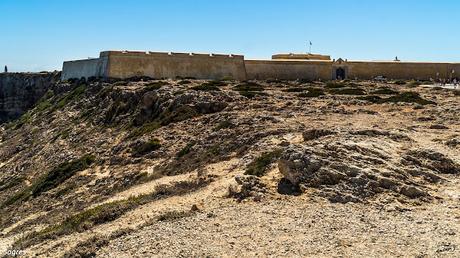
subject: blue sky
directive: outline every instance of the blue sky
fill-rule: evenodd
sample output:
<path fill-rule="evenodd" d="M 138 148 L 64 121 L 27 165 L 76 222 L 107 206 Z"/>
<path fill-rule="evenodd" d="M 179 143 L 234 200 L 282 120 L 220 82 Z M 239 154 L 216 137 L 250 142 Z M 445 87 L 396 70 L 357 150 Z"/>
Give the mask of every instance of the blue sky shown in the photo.
<path fill-rule="evenodd" d="M 273 53 L 286 52 L 308 52 L 307 41 L 313 41 L 313 52 L 327 54 L 337 58 L 376 60 L 393 59 L 396 55 L 402 60 L 447 61 L 460 61 L 460 1 L 456 0 L 315 0 L 149 0 L 0 0 L 0 66 L 8 65 L 10 71 L 36 71 L 61 69 L 62 61 L 98 56 L 100 50 L 137 50 L 244 54 L 248 58 L 259 58 L 268 59 Z"/>

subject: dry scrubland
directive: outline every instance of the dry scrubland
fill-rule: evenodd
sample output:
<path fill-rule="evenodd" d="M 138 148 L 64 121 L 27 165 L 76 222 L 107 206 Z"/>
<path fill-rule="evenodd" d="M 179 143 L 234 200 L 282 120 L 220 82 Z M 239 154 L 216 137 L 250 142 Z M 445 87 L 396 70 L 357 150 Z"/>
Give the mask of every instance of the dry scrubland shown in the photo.
<path fill-rule="evenodd" d="M 12 248 L 26 251 L 27 255 L 72 257 L 94 255 L 105 257 L 136 256 L 180 257 L 201 256 L 277 256 L 290 257 L 313 256 L 342 256 L 375 257 L 379 256 L 460 257 L 460 95 L 458 91 L 423 87 L 414 82 L 365 82 L 349 81 L 334 83 L 291 81 L 253 81 L 143 80 L 112 82 L 69 82 L 56 84 L 34 108 L 17 120 L 2 126 L 0 151 L 0 249 Z"/>

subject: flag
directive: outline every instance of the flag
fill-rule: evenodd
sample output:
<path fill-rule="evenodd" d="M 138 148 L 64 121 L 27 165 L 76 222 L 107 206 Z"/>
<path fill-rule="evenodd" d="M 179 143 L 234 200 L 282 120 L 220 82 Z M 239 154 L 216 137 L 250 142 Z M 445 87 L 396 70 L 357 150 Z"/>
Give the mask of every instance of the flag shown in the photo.
<path fill-rule="evenodd" d="M 310 46 L 312 46 L 312 42 L 311 41 L 309 42 Z"/>

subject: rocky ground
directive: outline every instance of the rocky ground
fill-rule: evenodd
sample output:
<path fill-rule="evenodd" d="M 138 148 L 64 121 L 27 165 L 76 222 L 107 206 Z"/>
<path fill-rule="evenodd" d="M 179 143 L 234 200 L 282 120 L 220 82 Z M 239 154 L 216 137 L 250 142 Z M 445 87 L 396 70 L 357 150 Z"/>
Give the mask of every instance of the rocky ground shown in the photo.
<path fill-rule="evenodd" d="M 127 81 L 99 82 L 74 81 L 55 83 L 32 110 L 2 127 L 0 151 L 0 251 L 6 255 L 14 251 L 26 256 L 57 257 L 112 257 L 269 256 L 294 257 L 316 256 L 391 257 L 396 256 L 439 257 L 460 257 L 460 104 L 458 91 L 422 86 L 417 82 L 385 82 L 347 81 L 331 83 L 275 80 L 246 82 L 186 80 L 153 80 L 145 77 Z"/>

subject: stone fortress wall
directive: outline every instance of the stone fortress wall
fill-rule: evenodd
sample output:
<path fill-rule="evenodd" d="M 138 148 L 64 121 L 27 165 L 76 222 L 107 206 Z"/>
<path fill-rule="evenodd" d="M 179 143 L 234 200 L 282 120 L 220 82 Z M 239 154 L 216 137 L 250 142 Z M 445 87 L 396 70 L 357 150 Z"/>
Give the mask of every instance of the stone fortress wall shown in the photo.
<path fill-rule="evenodd" d="M 187 77 L 199 79 L 220 79 L 229 78 L 237 80 L 266 79 L 291 79 L 324 80 L 324 81 L 349 78 L 354 79 L 372 79 L 378 76 L 383 76 L 390 79 L 422 80 L 439 79 L 448 79 L 460 77 L 460 63 L 439 63 L 417 62 L 385 61 L 366 61 L 330 60 L 329 56 L 310 54 L 282 54 L 274 55 L 271 60 L 245 60 L 243 55 L 203 54 L 185 53 L 144 52 L 134 51 L 106 51 L 101 53 L 99 58 L 64 62 L 62 75 L 62 79 L 98 77 L 124 79 L 137 76 L 146 76 L 154 78 L 166 78 Z"/>
<path fill-rule="evenodd" d="M 215 79 L 230 78 L 238 80 L 244 80 L 247 78 L 244 63 L 244 56 L 238 55 L 205 54 L 187 53 L 140 52 L 138 51 L 106 51 L 101 53 L 99 58 L 93 59 L 64 62 L 63 69 L 62 79 L 79 78 L 83 77 L 87 78 L 92 76 L 122 79 L 138 76 L 146 76 L 154 78 L 162 78 L 191 77 L 199 79 Z"/>
<path fill-rule="evenodd" d="M 312 61 L 290 60 L 245 60 L 245 66 L 247 74 L 247 79 L 251 80 L 254 79 L 262 80 L 267 79 L 278 79 L 293 80 L 297 79 L 318 80 L 318 79 L 325 80 L 331 80 L 332 62 L 328 61 Z"/>
<path fill-rule="evenodd" d="M 87 78 L 92 77 L 109 77 L 108 70 L 108 57 L 101 54 L 100 58 L 87 59 L 83 60 L 68 61 L 64 62 L 62 71 L 61 78 L 67 80 L 65 79 L 77 78 L 79 79 L 83 77 Z"/>
<path fill-rule="evenodd" d="M 460 77 L 460 64 L 454 63 L 438 63 L 416 62 L 401 62 L 397 61 L 393 62 L 379 62 L 357 61 L 350 61 L 352 62 L 347 62 L 343 65 L 348 71 L 348 78 L 371 79 L 377 76 L 384 76 L 393 79 L 412 79 L 419 80 L 442 79 L 449 79 L 452 77 Z"/>

